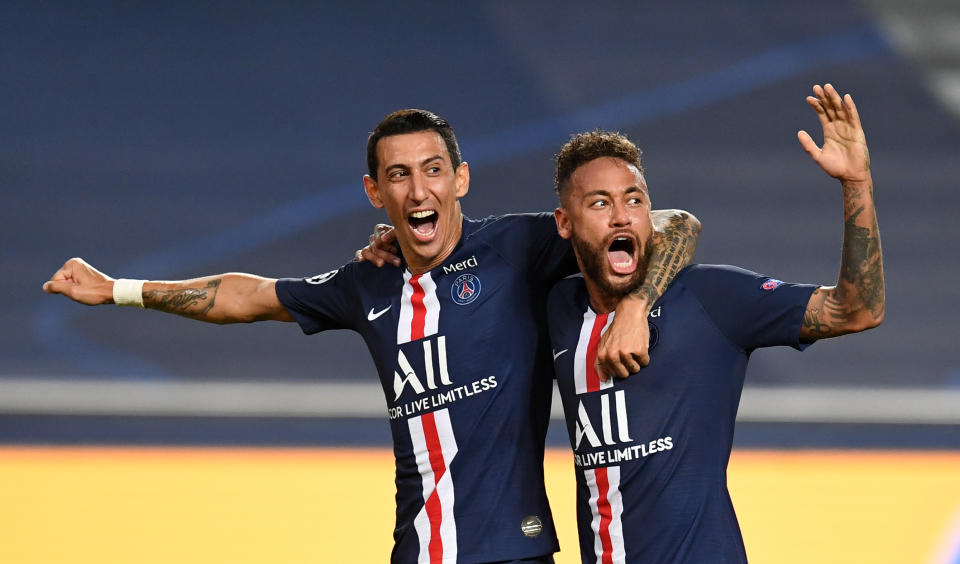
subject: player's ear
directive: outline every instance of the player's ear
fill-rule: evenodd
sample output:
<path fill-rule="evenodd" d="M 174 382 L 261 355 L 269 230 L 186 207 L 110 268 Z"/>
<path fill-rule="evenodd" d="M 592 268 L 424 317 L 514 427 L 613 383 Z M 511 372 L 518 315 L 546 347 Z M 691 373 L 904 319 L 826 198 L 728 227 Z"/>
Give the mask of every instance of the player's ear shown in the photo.
<path fill-rule="evenodd" d="M 554 212 L 558 232 L 562 238 L 569 239 L 571 235 L 571 227 L 569 217 L 566 211 L 561 207 L 557 207 Z"/>
<path fill-rule="evenodd" d="M 365 191 L 369 201 L 376 208 L 383 208 L 384 205 L 379 193 L 377 181 L 368 175 L 364 175 L 363 179 Z"/>
<path fill-rule="evenodd" d="M 469 189 L 470 176 L 468 163 L 464 161 L 460 163 L 455 172 L 456 176 L 456 194 L 457 198 L 461 198 L 466 195 Z"/>

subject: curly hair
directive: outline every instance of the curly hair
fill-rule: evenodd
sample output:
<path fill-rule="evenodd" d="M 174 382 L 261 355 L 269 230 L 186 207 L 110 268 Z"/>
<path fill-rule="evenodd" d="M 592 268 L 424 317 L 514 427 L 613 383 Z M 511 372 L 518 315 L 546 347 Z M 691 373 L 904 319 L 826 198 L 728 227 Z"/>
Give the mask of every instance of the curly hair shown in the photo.
<path fill-rule="evenodd" d="M 641 159 L 642 151 L 622 133 L 596 129 L 596 130 L 573 135 L 556 156 L 555 188 L 558 198 L 562 201 L 569 185 L 570 178 L 577 168 L 595 159 L 603 157 L 611 157 L 620 159 L 635 166 L 642 174 L 643 170 Z"/>

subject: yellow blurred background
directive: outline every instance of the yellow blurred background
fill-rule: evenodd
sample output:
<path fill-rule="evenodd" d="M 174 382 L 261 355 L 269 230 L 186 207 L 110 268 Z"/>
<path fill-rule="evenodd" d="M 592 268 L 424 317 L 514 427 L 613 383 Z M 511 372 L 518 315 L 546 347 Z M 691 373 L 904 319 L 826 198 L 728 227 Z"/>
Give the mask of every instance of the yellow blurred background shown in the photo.
<path fill-rule="evenodd" d="M 387 562 L 390 554 L 394 502 L 392 452 L 384 449 L 42 448 L 0 448 L 0 562 L 22 564 L 75 563 L 214 563 Z M 960 452 L 740 451 L 733 452 L 728 479 L 751 563 L 954 563 L 960 508 Z M 565 449 L 550 449 L 546 458 L 548 489 L 559 530 L 562 551 L 557 556 L 557 564 L 577 564 L 572 457 Z"/>

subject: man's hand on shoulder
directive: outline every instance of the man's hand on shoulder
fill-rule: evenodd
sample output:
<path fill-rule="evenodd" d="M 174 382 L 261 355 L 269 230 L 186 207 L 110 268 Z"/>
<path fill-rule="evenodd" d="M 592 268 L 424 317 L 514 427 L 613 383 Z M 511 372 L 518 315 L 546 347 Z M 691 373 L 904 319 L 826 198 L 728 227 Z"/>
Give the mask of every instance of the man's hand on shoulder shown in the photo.
<path fill-rule="evenodd" d="M 400 257 L 398 256 L 399 250 L 396 240 L 396 234 L 393 226 L 382 224 L 377 224 L 369 238 L 369 244 L 361 249 L 357 250 L 354 257 L 358 261 L 370 261 L 378 267 L 382 267 L 388 263 L 396 267 L 400 267 L 402 263 Z"/>

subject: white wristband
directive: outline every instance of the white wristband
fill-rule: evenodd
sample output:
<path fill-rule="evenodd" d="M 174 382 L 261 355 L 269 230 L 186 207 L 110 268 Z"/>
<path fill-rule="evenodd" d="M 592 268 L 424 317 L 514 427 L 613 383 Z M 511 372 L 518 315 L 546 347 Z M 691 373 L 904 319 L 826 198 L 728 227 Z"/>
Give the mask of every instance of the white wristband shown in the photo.
<path fill-rule="evenodd" d="M 137 306 L 143 308 L 144 306 L 142 291 L 145 280 L 125 279 L 118 279 L 114 281 L 113 292 L 113 298 L 116 305 L 125 306 Z"/>

